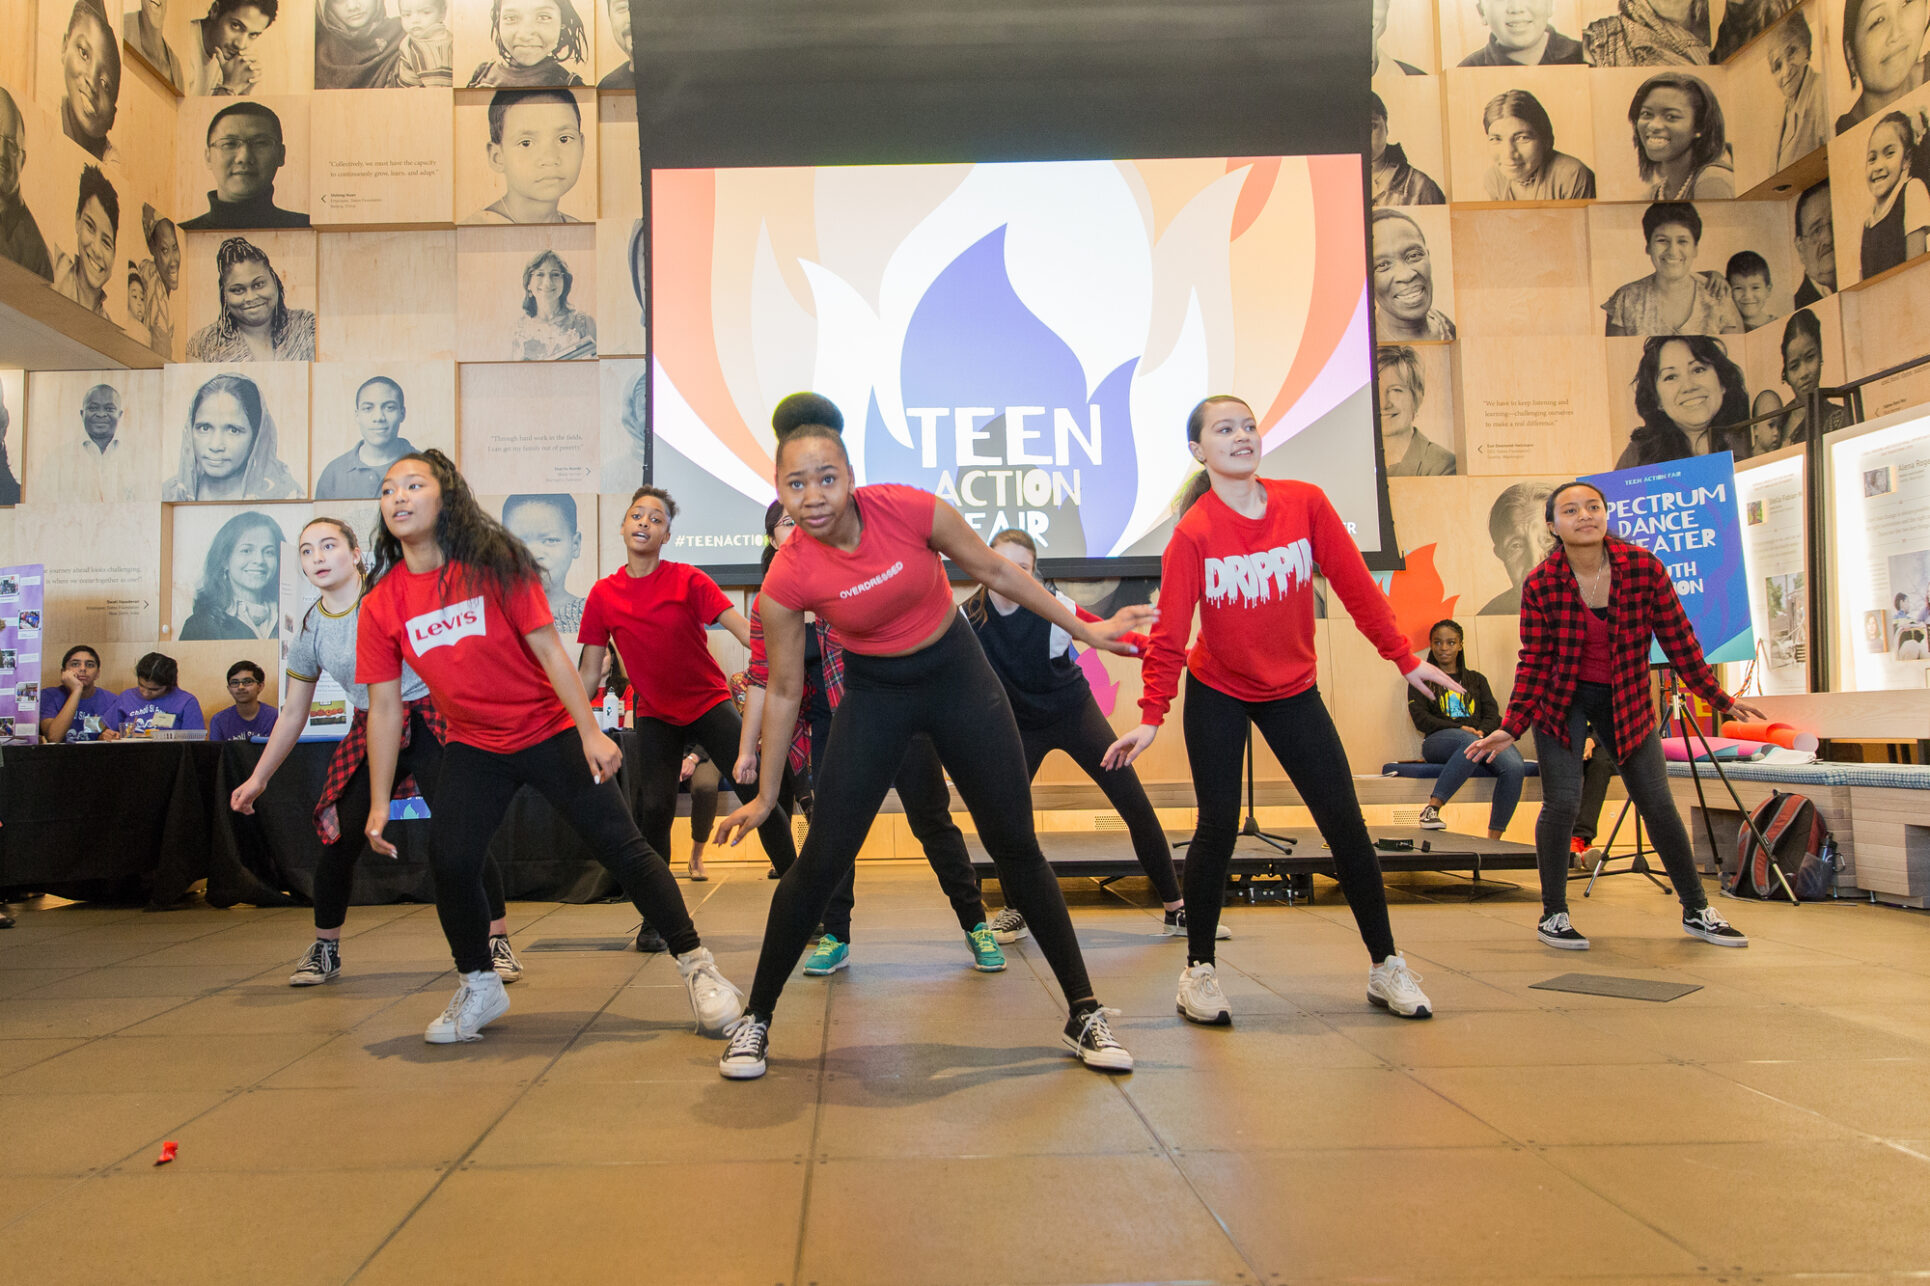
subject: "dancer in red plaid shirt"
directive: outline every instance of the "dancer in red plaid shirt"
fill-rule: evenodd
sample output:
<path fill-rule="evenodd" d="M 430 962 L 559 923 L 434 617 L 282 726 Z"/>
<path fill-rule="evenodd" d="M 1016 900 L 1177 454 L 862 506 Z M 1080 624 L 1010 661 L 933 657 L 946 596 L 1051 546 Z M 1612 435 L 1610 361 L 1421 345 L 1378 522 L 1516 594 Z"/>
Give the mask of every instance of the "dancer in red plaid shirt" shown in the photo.
<path fill-rule="evenodd" d="M 314 807 L 314 826 L 325 847 L 315 873 L 312 897 L 316 938 L 289 979 L 290 986 L 310 986 L 333 981 L 341 972 L 340 939 L 351 895 L 355 866 L 367 843 L 363 830 L 370 804 L 367 776 L 367 688 L 356 680 L 355 654 L 363 581 L 358 541 L 352 527 L 338 518 L 320 517 L 305 525 L 297 539 L 302 572 L 321 595 L 305 614 L 287 657 L 280 715 L 252 775 L 231 793 L 231 808 L 249 815 L 307 725 L 316 684 L 324 671 L 344 689 L 354 712 L 350 728 L 331 758 L 323 790 Z M 407 712 L 397 761 L 432 808 L 447 728 L 420 678 L 405 668 L 400 693 Z M 490 903 L 490 965 L 506 984 L 520 980 L 523 970 L 509 943 L 503 882 L 495 862 L 485 864 L 485 887 Z"/>
<path fill-rule="evenodd" d="M 1684 932 L 1718 946 L 1745 947 L 1748 939 L 1709 907 L 1687 833 L 1670 794 L 1649 680 L 1650 638 L 1657 639 L 1685 684 L 1719 711 L 1759 720 L 1762 714 L 1725 693 L 1704 658 L 1665 567 L 1655 555 L 1610 533 L 1605 497 L 1594 485 L 1577 480 L 1556 489 L 1548 498 L 1544 516 L 1559 543 L 1526 579 L 1521 592 L 1521 646 L 1512 696 L 1500 729 L 1467 747 L 1468 756 L 1480 763 L 1510 746 L 1532 725 L 1544 798 L 1535 833 L 1544 912 L 1537 931 L 1542 942 L 1558 949 L 1587 950 L 1590 944 L 1570 921 L 1566 897 L 1569 842 L 1580 806 L 1584 745 L 1589 736 L 1611 754 L 1681 901 Z"/>

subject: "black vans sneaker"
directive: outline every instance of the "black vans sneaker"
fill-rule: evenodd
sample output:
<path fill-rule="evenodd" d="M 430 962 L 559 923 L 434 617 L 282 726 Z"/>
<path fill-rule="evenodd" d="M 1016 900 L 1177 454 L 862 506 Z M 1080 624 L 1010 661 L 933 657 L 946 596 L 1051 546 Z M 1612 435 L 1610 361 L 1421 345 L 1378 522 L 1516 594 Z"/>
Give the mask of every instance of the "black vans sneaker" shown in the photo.
<path fill-rule="evenodd" d="M 1590 949 L 1589 940 L 1573 928 L 1568 912 L 1562 911 L 1545 917 L 1537 924 L 1537 935 L 1543 944 L 1559 949 L 1582 951 Z"/>
<path fill-rule="evenodd" d="M 639 924 L 633 948 L 638 952 L 652 954 L 664 953 L 668 951 L 667 943 L 660 933 L 646 921 Z"/>
<path fill-rule="evenodd" d="M 1710 907 L 1705 906 L 1697 911 L 1685 914 L 1682 922 L 1685 933 L 1718 946 L 1740 948 L 1749 946 L 1747 937 L 1728 923 Z"/>

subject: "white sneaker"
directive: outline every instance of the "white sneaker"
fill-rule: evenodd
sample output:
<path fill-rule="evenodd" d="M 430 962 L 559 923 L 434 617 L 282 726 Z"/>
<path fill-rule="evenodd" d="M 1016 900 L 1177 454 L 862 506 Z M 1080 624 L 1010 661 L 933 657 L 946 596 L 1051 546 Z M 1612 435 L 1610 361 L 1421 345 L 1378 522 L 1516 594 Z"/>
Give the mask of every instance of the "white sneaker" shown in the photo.
<path fill-rule="evenodd" d="M 1022 915 L 1012 907 L 1008 906 L 1001 910 L 988 926 L 993 933 L 996 942 L 1001 945 L 1008 944 L 1030 936 L 1030 931 Z"/>
<path fill-rule="evenodd" d="M 511 946 L 509 939 L 506 935 L 495 935 L 490 938 L 491 965 L 494 972 L 500 977 L 506 985 L 519 981 L 523 974 L 523 969 Z"/>
<path fill-rule="evenodd" d="M 1180 973 L 1176 1003 L 1177 1011 L 1190 1021 L 1205 1025 L 1231 1025 L 1230 1006 L 1217 980 L 1215 965 L 1208 961 L 1187 967 Z"/>
<path fill-rule="evenodd" d="M 1445 830 L 1447 825 L 1440 815 L 1437 806 L 1429 805 L 1423 808 L 1419 815 L 1417 824 L 1419 828 L 1431 830 Z"/>
<path fill-rule="evenodd" d="M 1367 993 L 1370 1003 L 1403 1018 L 1426 1019 L 1432 1016 L 1431 1002 L 1419 986 L 1422 977 L 1409 970 L 1403 957 L 1396 952 L 1370 969 Z"/>
<path fill-rule="evenodd" d="M 461 1043 L 481 1040 L 481 1029 L 507 1012 L 510 1005 L 502 980 L 492 969 L 461 974 L 459 985 L 447 1008 L 425 1031 L 425 1041 L 438 1044 Z"/>
<path fill-rule="evenodd" d="M 676 957 L 676 963 L 685 982 L 699 1030 L 705 1032 L 721 1032 L 744 1013 L 744 993 L 722 976 L 708 948 L 700 947 Z"/>

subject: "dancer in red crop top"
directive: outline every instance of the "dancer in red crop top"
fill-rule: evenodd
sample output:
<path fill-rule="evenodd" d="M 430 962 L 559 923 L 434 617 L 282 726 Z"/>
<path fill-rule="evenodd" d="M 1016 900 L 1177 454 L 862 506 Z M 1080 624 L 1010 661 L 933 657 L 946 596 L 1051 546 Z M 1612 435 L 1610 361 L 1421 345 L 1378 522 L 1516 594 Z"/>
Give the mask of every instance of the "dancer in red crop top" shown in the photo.
<path fill-rule="evenodd" d="M 1188 420 L 1189 449 L 1203 466 L 1162 559 L 1161 614 L 1143 670 L 1142 723 L 1113 744 L 1103 761 L 1109 769 L 1129 764 L 1151 744 L 1171 704 L 1182 667 L 1188 671 L 1183 730 L 1199 813 L 1183 872 L 1189 946 L 1176 1006 L 1191 1022 L 1229 1024 L 1231 1010 L 1215 975 L 1215 937 L 1238 826 L 1242 760 L 1250 721 L 1264 735 L 1331 849 L 1340 882 L 1372 958 L 1367 998 L 1401 1017 L 1427 1018 L 1432 1006 L 1395 948 L 1379 865 L 1359 807 L 1343 745 L 1315 686 L 1313 575 L 1323 573 L 1365 636 L 1416 686 L 1461 687 L 1436 667 L 1415 657 L 1341 520 L 1322 490 L 1308 483 L 1260 478 L 1262 439 L 1251 408 L 1238 398 L 1215 395 L 1196 405 Z M 1186 647 L 1196 606 L 1202 626 L 1189 654 Z"/>
<path fill-rule="evenodd" d="M 1037 846 L 1022 748 L 1011 708 L 972 631 L 955 607 L 940 556 L 948 556 L 967 574 L 1043 616 L 1088 646 L 1130 651 L 1077 619 L 1031 578 L 989 550 L 953 507 L 914 487 L 876 485 L 853 489 L 850 461 L 835 429 L 815 424 L 796 427 L 779 440 L 775 471 L 779 498 L 800 529 L 777 555 L 763 585 L 761 614 L 770 668 L 761 735 L 763 762 L 778 763 L 790 745 L 803 683 L 805 613 L 812 610 L 843 637 L 846 684 L 817 784 L 813 823 L 798 860 L 784 875 L 773 899 L 752 995 L 719 1066 L 725 1078 L 746 1079 L 763 1075 L 773 1008 L 816 923 L 853 861 L 915 733 L 927 732 L 976 823 L 1008 897 L 1026 918 L 1071 1008 L 1062 1041 L 1083 1063 L 1106 1070 L 1130 1070 L 1132 1058 L 1113 1036 L 1092 990 L 1057 880 Z M 734 812 L 720 827 L 720 841 L 734 843 L 760 823 L 776 801 L 779 774 L 766 772 L 758 799 Z M 1147 608 L 1111 631 L 1119 634 L 1156 616 Z"/>
<path fill-rule="evenodd" d="M 673 950 L 700 1027 L 717 1031 L 741 1014 L 741 993 L 725 980 L 701 942 L 669 869 L 638 833 L 614 781 L 622 753 L 594 722 L 587 695 L 554 627 L 533 554 L 479 507 L 467 483 L 441 451 L 406 454 L 388 468 L 378 495 L 382 524 L 358 629 L 355 677 L 368 686 L 367 767 L 372 804 L 365 829 L 371 848 L 392 858 L 397 850 L 383 838 L 402 732 L 400 681 L 405 663 L 426 684 L 449 728 L 431 826 L 431 858 L 440 920 L 460 975 L 456 994 L 425 1034 L 431 1043 L 470 1041 L 510 1007 L 501 981 L 491 969 L 488 939 L 489 908 L 481 877 L 486 850 L 519 786 L 530 785 L 573 827 Z"/>

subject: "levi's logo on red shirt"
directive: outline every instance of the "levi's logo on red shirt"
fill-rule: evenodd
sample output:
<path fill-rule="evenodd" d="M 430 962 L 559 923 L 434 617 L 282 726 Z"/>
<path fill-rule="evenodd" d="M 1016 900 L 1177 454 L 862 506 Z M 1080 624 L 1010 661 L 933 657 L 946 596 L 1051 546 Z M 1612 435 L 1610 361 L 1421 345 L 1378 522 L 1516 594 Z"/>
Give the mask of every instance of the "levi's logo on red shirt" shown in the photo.
<path fill-rule="evenodd" d="M 1213 606 L 1230 605 L 1236 594 L 1242 606 L 1253 606 L 1270 600 L 1276 587 L 1284 600 L 1299 584 L 1310 583 L 1313 566 L 1310 542 L 1303 537 L 1288 545 L 1246 554 L 1234 554 L 1219 558 L 1209 557 L 1204 560 L 1204 597 Z"/>
<path fill-rule="evenodd" d="M 454 644 L 466 637 L 484 637 L 487 631 L 484 597 L 477 597 L 411 618 L 406 624 L 411 643 L 418 656 L 437 647 Z"/>

